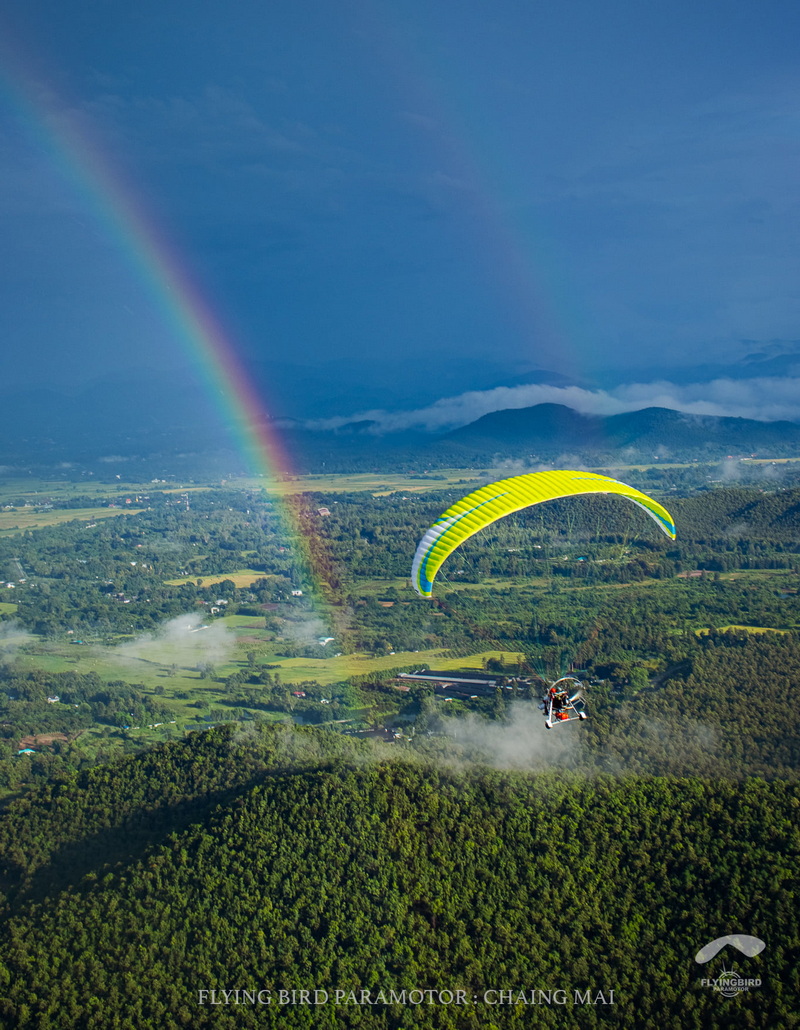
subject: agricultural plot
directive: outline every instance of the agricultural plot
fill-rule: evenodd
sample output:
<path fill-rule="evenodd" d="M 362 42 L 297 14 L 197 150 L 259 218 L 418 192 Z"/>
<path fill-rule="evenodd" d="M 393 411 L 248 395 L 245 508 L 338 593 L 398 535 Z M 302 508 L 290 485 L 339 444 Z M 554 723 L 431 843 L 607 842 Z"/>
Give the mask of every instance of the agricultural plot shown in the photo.
<path fill-rule="evenodd" d="M 45 509 L 29 508 L 18 508 L 0 511 L 0 535 L 9 536 L 44 527 L 58 525 L 74 521 L 89 522 L 121 516 L 138 514 L 145 509 L 126 506 L 122 508 L 112 508 L 104 507 L 80 509 L 76 508 L 68 509 L 49 508 Z"/>
<path fill-rule="evenodd" d="M 441 662 L 441 648 L 417 652 L 399 652 L 393 655 L 379 656 L 372 656 L 364 654 L 352 654 L 322 659 L 292 658 L 276 658 L 269 664 L 276 664 L 284 682 L 315 681 L 323 686 L 341 683 L 354 676 L 379 675 L 393 669 L 435 663 L 439 666 Z"/>
<path fill-rule="evenodd" d="M 36 669 L 51 673 L 74 672 L 83 674 L 96 673 L 102 681 L 121 681 L 144 686 L 147 690 L 155 691 L 158 687 L 171 694 L 195 690 L 201 677 L 200 671 L 195 667 L 182 666 L 168 661 L 168 655 L 161 655 L 166 660 L 158 660 L 115 653 L 115 649 L 88 646 L 80 648 L 63 648 L 45 645 L 40 649 L 27 648 L 17 659 L 18 667 L 23 671 Z M 239 667 L 235 661 L 221 663 L 214 671 L 219 675 L 228 675 Z"/>
<path fill-rule="evenodd" d="M 456 485 L 463 485 L 467 489 L 495 477 L 494 470 L 481 471 L 458 469 L 438 469 L 430 474 L 404 474 L 364 473 L 298 476 L 278 481 L 268 481 L 263 477 L 229 480 L 227 486 L 246 489 L 263 489 L 269 494 L 280 496 L 289 496 L 307 492 L 330 492 L 334 493 L 365 492 L 378 496 L 396 492 L 418 492 L 447 489 Z"/>
<path fill-rule="evenodd" d="M 165 580 L 166 585 L 181 585 L 185 583 L 198 583 L 203 587 L 219 584 L 224 580 L 231 580 L 237 588 L 248 587 L 259 579 L 269 578 L 265 572 L 251 569 L 241 569 L 234 572 L 201 576 L 193 576 L 189 575 L 172 579 Z"/>
<path fill-rule="evenodd" d="M 171 481 L 130 481 L 116 480 L 112 482 L 95 481 L 92 477 L 76 482 L 61 480 L 48 480 L 19 477 L 0 480 L 0 506 L 11 503 L 17 505 L 21 500 L 32 505 L 40 504 L 44 502 L 52 503 L 57 507 L 59 502 L 70 501 L 77 497 L 89 495 L 112 500 L 120 496 L 127 496 L 155 491 L 166 493 L 191 493 L 213 488 L 218 485 L 214 480 L 203 483 L 186 483 Z"/>
<path fill-rule="evenodd" d="M 212 625 L 225 633 L 227 642 L 220 646 L 226 657 L 213 663 L 213 682 L 203 678 L 199 660 L 187 659 L 187 652 L 180 642 L 159 640 L 141 646 L 140 653 L 133 654 L 127 646 L 111 647 L 43 644 L 39 649 L 28 645 L 18 660 L 21 669 L 40 669 L 54 674 L 69 671 L 84 673 L 94 672 L 103 680 L 120 680 L 141 685 L 170 699 L 180 694 L 189 694 L 188 701 L 211 695 L 226 696 L 217 681 L 250 667 L 247 655 L 255 655 L 255 669 L 267 666 L 279 674 L 284 684 L 314 681 L 325 687 L 356 677 L 378 675 L 392 669 L 428 665 L 447 670 L 482 669 L 488 658 L 501 659 L 510 669 L 521 657 L 517 651 L 484 650 L 462 658 L 443 657 L 447 649 L 437 648 L 383 655 L 353 654 L 332 655 L 323 658 L 281 657 L 272 635 L 264 631 L 262 618 L 235 615 L 217 620 Z"/>
<path fill-rule="evenodd" d="M 772 627 L 765 627 L 736 624 L 724 625 L 725 626 L 701 628 L 695 631 L 699 636 L 703 636 L 715 631 L 722 632 L 727 632 L 740 631 L 753 634 L 764 634 L 771 633 L 786 634 L 791 630 Z"/>

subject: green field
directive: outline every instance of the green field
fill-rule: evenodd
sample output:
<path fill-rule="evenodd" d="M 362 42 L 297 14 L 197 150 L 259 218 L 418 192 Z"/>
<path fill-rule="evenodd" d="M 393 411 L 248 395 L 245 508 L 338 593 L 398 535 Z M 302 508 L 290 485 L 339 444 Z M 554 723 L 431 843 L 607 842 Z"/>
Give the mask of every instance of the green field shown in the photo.
<path fill-rule="evenodd" d="M 364 473 L 298 476 L 278 481 L 271 481 L 264 477 L 255 477 L 227 480 L 226 485 L 233 488 L 248 489 L 264 489 L 267 493 L 285 496 L 308 492 L 368 492 L 377 495 L 403 491 L 411 492 L 447 489 L 455 485 L 463 485 L 467 490 L 494 477 L 499 478 L 504 473 L 490 469 L 438 469 L 430 474 L 382 473 Z"/>
<path fill-rule="evenodd" d="M 234 572 L 208 575 L 204 576 L 194 576 L 190 575 L 163 581 L 168 585 L 180 585 L 186 583 L 200 583 L 203 588 L 220 583 L 224 580 L 231 580 L 237 588 L 249 586 L 258 579 L 271 578 L 264 572 L 251 569 L 241 569 Z"/>
<path fill-rule="evenodd" d="M 36 479 L 22 476 L 7 477 L 0 482 L 0 505 L 25 501 L 31 504 L 50 502 L 57 508 L 58 502 L 89 494 L 98 497 L 117 498 L 122 495 L 146 491 L 175 494 L 225 488 L 260 490 L 279 496 L 293 495 L 304 492 L 367 492 L 378 495 L 401 491 L 408 492 L 436 491 L 462 485 L 466 491 L 484 482 L 506 478 L 511 474 L 508 468 L 483 465 L 476 468 L 447 468 L 418 473 L 366 473 L 298 475 L 275 480 L 263 475 L 220 480 L 192 481 L 123 481 L 103 482 L 88 478 L 78 481 Z M 592 467 L 593 471 L 615 472 L 719 467 L 719 459 L 708 462 L 647 462 L 628 464 L 615 463 Z M 747 465 L 785 464 L 800 461 L 800 457 L 786 458 L 746 458 L 741 461 Z"/>
<path fill-rule="evenodd" d="M 772 627 L 766 627 L 735 624 L 715 627 L 706 627 L 698 629 L 694 632 L 701 636 L 706 635 L 714 630 L 719 632 L 740 631 L 757 634 L 772 633 L 776 633 L 783 634 L 791 632 L 791 630 Z"/>
<path fill-rule="evenodd" d="M 52 503 L 57 509 L 58 502 L 86 495 L 115 499 L 123 495 L 145 492 L 179 494 L 192 493 L 224 487 L 234 489 L 263 490 L 268 493 L 285 496 L 306 492 L 352 492 L 389 493 L 397 491 L 426 491 L 444 489 L 457 485 L 464 485 L 468 488 L 492 478 L 500 478 L 508 473 L 503 470 L 482 469 L 438 469 L 428 474 L 388 474 L 368 473 L 294 476 L 283 479 L 272 479 L 262 476 L 189 483 L 179 482 L 122 482 L 105 483 L 88 480 L 75 483 L 66 481 L 19 478 L 8 478 L 0 483 L 0 505 L 22 501 L 32 504 Z"/>
<path fill-rule="evenodd" d="M 10 478 L 0 479 L 0 504 L 18 504 L 19 500 L 32 505 L 47 503 L 57 505 L 59 500 L 71 500 L 77 497 L 88 496 L 114 499 L 148 491 L 177 492 L 207 488 L 193 485 L 185 486 L 172 483 L 160 485 L 148 482 L 128 482 L 116 481 L 112 483 L 97 482 L 91 479 L 74 482 L 62 480 L 43 480 L 26 477 Z"/>
<path fill-rule="evenodd" d="M 18 534 L 29 530 L 66 523 L 72 521 L 82 521 L 87 522 L 124 515 L 138 514 L 145 509 L 126 506 L 118 509 L 114 508 L 59 509 L 55 508 L 50 509 L 18 508 L 0 512 L 0 534 L 6 536 Z"/>
<path fill-rule="evenodd" d="M 738 570 L 727 572 L 723 572 L 718 574 L 722 580 L 734 581 L 738 579 L 750 579 L 757 580 L 761 578 L 771 578 L 779 576 L 792 577 L 796 580 L 796 574 L 785 569 L 749 569 L 747 570 Z"/>
<path fill-rule="evenodd" d="M 442 648 L 373 656 L 363 654 L 333 655 L 324 659 L 275 656 L 274 647 L 260 617 L 234 615 L 217 620 L 216 625 L 224 625 L 230 634 L 229 654 L 224 661 L 214 662 L 215 680 L 203 680 L 196 668 L 187 664 L 179 646 L 163 641 L 154 641 L 151 656 L 126 656 L 121 648 L 60 644 L 27 645 L 19 659 L 20 668 L 35 668 L 54 673 L 69 671 L 83 673 L 94 672 L 103 680 L 122 680 L 143 685 L 148 691 L 162 690 L 165 701 L 174 701 L 181 710 L 199 697 L 208 699 L 226 697 L 222 684 L 215 682 L 249 666 L 247 655 L 255 653 L 257 666 L 270 665 L 287 684 L 313 680 L 325 686 L 343 682 L 352 677 L 382 673 L 389 669 L 427 665 L 446 670 L 483 668 L 485 659 L 503 657 L 508 665 L 516 664 L 519 653 L 485 650 L 463 658 L 444 658 Z M 181 693 L 191 695 L 185 699 L 176 698 Z"/>
<path fill-rule="evenodd" d="M 782 464 L 800 461 L 800 457 L 784 457 L 782 458 L 745 458 L 741 459 L 744 463 L 756 465 L 777 464 Z"/>
<path fill-rule="evenodd" d="M 491 658 L 500 659 L 511 668 L 525 657 L 517 652 L 504 652 L 496 650 L 488 650 L 465 657 L 453 658 L 442 657 L 443 651 L 434 649 L 415 652 L 398 652 L 393 655 L 377 657 L 356 654 L 321 660 L 312 660 L 299 658 L 277 659 L 284 681 L 289 675 L 294 681 L 315 680 L 322 685 L 329 685 L 340 682 L 352 676 L 378 673 L 395 668 L 427 665 L 439 671 L 454 671 L 464 669 L 483 670 L 485 661 Z"/>
<path fill-rule="evenodd" d="M 455 659 L 443 658 L 443 650 L 403 651 L 382 655 L 350 654 L 321 658 L 281 657 L 272 631 L 266 630 L 262 616 L 232 615 L 216 619 L 211 625 L 225 628 L 230 636 L 224 649 L 224 658 L 213 661 L 215 678 L 222 679 L 246 667 L 248 654 L 254 654 L 257 666 L 274 666 L 286 683 L 312 680 L 327 686 L 358 676 L 380 673 L 388 669 L 425 664 L 442 669 L 481 668 L 485 658 L 506 655 L 507 664 L 516 664 L 518 652 L 480 651 L 468 657 Z M 198 693 L 223 695 L 221 684 L 201 679 L 196 667 L 196 656 L 190 660 L 178 645 L 156 640 L 147 652 L 126 658 L 120 649 L 92 645 L 81 647 L 71 643 L 26 645 L 20 659 L 21 665 L 53 672 L 95 672 L 104 680 L 120 679 L 133 683 L 142 683 L 149 691 L 161 687 L 167 698 L 187 692 L 193 700 Z M 478 584 L 446 583 L 445 590 L 481 592 L 501 589 L 516 592 L 546 587 L 549 581 L 541 578 L 516 581 L 493 578 Z M 627 584 L 565 585 L 560 588 L 563 593 L 591 590 L 611 593 L 661 589 L 666 581 L 652 579 Z M 380 597 L 392 586 L 399 591 L 399 604 L 416 603 L 405 578 L 396 577 L 361 583 L 362 594 Z M 724 579 L 757 580 L 782 574 L 795 580 L 794 574 L 783 570 L 740 570 L 721 574 Z M 262 575 L 251 569 L 242 569 L 234 573 L 202 577 L 204 585 L 232 578 L 238 585 L 251 582 Z M 784 632 L 770 627 L 730 624 L 717 629 L 743 629 L 749 632 Z M 0 611 L 12 615 L 17 606 L 6 601 Z M 709 630 L 701 625 L 694 630 L 699 634 Z M 182 581 L 194 581 L 195 577 L 186 577 Z"/>

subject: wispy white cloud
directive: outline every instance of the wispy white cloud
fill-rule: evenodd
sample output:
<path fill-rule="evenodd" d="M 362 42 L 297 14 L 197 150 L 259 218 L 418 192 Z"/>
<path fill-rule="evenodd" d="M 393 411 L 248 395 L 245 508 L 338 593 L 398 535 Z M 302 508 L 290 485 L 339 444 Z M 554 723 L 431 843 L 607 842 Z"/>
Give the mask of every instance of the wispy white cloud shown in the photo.
<path fill-rule="evenodd" d="M 310 421 L 306 427 L 319 430 L 336 430 L 351 422 L 367 420 L 375 423 L 373 432 L 386 433 L 407 430 L 442 432 L 467 424 L 491 412 L 532 406 L 544 403 L 562 404 L 584 414 L 610 415 L 652 407 L 662 407 L 693 414 L 739 417 L 768 421 L 781 420 L 800 421 L 800 377 L 761 377 L 749 379 L 719 378 L 706 383 L 678 384 L 667 381 L 623 384 L 611 390 L 593 390 L 575 386 L 559 386 L 535 384 L 467 392 L 456 396 L 443 398 L 423 408 L 390 412 L 379 408 L 360 412 L 350 416 Z"/>
<path fill-rule="evenodd" d="M 483 763 L 506 769 L 538 769 L 551 766 L 571 765 L 579 752 L 582 742 L 579 735 L 570 732 L 574 727 L 554 733 L 545 729 L 543 716 L 535 705 L 518 702 L 510 706 L 507 719 L 503 721 L 489 721 L 472 714 L 463 717 L 442 719 L 441 729 L 462 746 L 461 759 Z"/>
<path fill-rule="evenodd" d="M 16 619 L 0 624 L 0 664 L 11 664 L 22 647 L 35 640 L 34 636 L 26 630 L 22 626 Z"/>
<path fill-rule="evenodd" d="M 327 636 L 328 630 L 326 625 L 321 619 L 314 617 L 292 621 L 288 621 L 284 624 L 283 631 L 286 638 L 302 644 L 309 644 L 316 643 L 319 638 Z"/>
<path fill-rule="evenodd" d="M 104 649 L 103 654 L 108 659 L 121 662 L 140 660 L 161 664 L 171 664 L 191 668 L 208 663 L 214 664 L 226 661 L 233 652 L 235 645 L 235 636 L 222 621 L 204 623 L 202 614 L 194 612 L 168 620 L 154 632 L 144 634 L 129 642 L 110 649 Z"/>

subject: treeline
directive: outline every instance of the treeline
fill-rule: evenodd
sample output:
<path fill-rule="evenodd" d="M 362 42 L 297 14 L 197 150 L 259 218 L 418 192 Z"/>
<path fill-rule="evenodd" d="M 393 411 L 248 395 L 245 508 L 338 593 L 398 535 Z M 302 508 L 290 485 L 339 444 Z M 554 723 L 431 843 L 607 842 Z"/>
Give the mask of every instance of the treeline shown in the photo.
<path fill-rule="evenodd" d="M 797 563 L 800 522 L 800 489 L 787 489 L 769 493 L 750 488 L 707 490 L 691 497 L 664 497 L 679 530 L 674 543 L 652 530 L 646 515 L 624 502 L 599 495 L 565 499 L 533 507 L 494 524 L 462 546 L 450 560 L 450 576 L 499 575 L 513 575 L 530 571 L 529 566 L 556 562 L 563 558 L 564 546 L 581 546 L 580 555 L 592 560 L 612 560 L 624 566 L 625 549 L 635 543 L 645 562 L 662 575 L 671 575 L 695 565 L 699 556 L 723 551 L 731 567 L 761 567 L 752 561 L 780 560 L 785 568 Z M 346 565 L 351 578 L 408 576 L 408 560 L 424 530 L 464 491 L 372 497 L 366 494 L 339 495 L 329 517 L 320 520 L 315 532 L 328 541 L 332 558 Z M 326 503 L 324 495 L 311 495 L 306 502 L 310 514 L 314 505 Z"/>
<path fill-rule="evenodd" d="M 0 867 L 3 871 L 2 891 L 13 896 L 33 890 L 49 890 L 55 868 L 60 869 L 60 882 L 72 882 L 100 861 L 111 838 L 124 852 L 152 833 L 169 832 L 184 805 L 195 805 L 204 811 L 248 784 L 260 782 L 266 774 L 370 754 L 365 745 L 335 732 L 269 724 L 241 728 L 232 725 L 194 733 L 181 740 L 150 748 L 147 752 L 78 773 L 30 790 L 25 796 L 10 802 L 0 816 Z M 32 877 L 46 865 L 51 871 L 34 884 Z"/>
<path fill-rule="evenodd" d="M 797 597 L 768 581 L 726 580 L 711 577 L 698 579 L 674 579 L 654 587 L 633 585 L 624 591 L 609 589 L 562 589 L 557 581 L 549 588 L 533 587 L 513 589 L 489 588 L 450 591 L 426 606 L 363 607 L 360 616 L 365 626 L 392 630 L 392 642 L 397 650 L 412 641 L 419 647 L 445 646 L 466 653 L 488 648 L 523 653 L 536 663 L 538 673 L 552 675 L 565 672 L 573 662 L 600 677 L 626 682 L 635 668 L 645 663 L 655 673 L 691 655 L 698 645 L 697 630 L 732 625 L 753 626 L 795 631 L 798 627 Z M 408 611 L 408 625 L 402 622 Z"/>
<path fill-rule="evenodd" d="M 92 722 L 104 722 L 116 726 L 129 725 L 132 719 L 166 715 L 168 711 L 152 695 L 143 684 L 132 684 L 122 681 L 103 682 L 95 672 L 82 674 L 74 672 L 48 673 L 41 670 L 21 671 L 11 666 L 0 665 L 0 737 L 9 738 L 41 728 L 48 730 L 66 730 L 72 727 L 62 721 L 71 719 L 73 711 L 80 717 L 87 713 Z"/>
<path fill-rule="evenodd" d="M 800 637 L 795 634 L 752 634 L 731 631 L 703 636 L 689 658 L 671 668 L 669 676 L 657 678 L 653 684 L 614 693 L 603 687 L 589 688 L 590 719 L 586 722 L 585 751 L 581 761 L 585 767 L 642 774 L 695 775 L 736 779 L 750 776 L 797 781 L 800 776 L 800 713 L 795 695 L 800 678 Z"/>

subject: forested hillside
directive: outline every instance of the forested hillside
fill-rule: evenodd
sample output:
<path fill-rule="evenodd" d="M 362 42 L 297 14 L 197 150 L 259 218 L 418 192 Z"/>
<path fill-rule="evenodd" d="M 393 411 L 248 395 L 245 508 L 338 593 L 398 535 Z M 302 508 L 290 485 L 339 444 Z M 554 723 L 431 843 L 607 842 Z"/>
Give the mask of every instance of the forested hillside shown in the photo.
<path fill-rule="evenodd" d="M 689 659 L 672 667 L 671 674 L 626 698 L 606 693 L 601 687 L 592 692 L 592 717 L 586 739 L 585 767 L 645 774 L 696 775 L 736 779 L 751 776 L 796 781 L 800 775 L 800 711 L 796 702 L 800 676 L 800 642 L 796 636 L 772 634 L 755 635 L 736 631 L 707 635 Z"/>
<path fill-rule="evenodd" d="M 512 988 L 614 993 L 614 1005 L 537 1006 L 534 1025 L 708 1027 L 797 1025 L 799 951 L 794 887 L 800 847 L 798 784 L 749 778 L 746 762 L 732 778 L 724 762 L 712 778 L 612 776 L 574 772 L 502 773 L 472 764 L 431 763 L 410 753 L 381 758 L 370 748 L 329 731 L 265 728 L 247 734 L 228 726 L 32 791 L 7 809 L 0 828 L 6 878 L 5 1017 L 19 1027 L 106 1027 L 109 1013 L 124 1005 L 130 1026 L 265 1026 L 469 1027 L 530 1025 L 529 1005 L 489 1007 L 484 992 Z M 215 1008 L 199 1004 L 199 990 L 272 989 L 463 990 L 470 1003 L 459 1006 L 242 1006 Z M 770 952 L 747 966 L 763 985 L 735 999 L 722 999 L 703 986 L 693 956 L 702 944 L 735 928 L 768 938 Z M 654 744 L 644 719 L 620 736 L 599 713 L 595 733 L 605 740 L 605 756 L 641 756 Z M 681 753 L 677 723 L 671 767 L 696 760 L 691 747 Z M 693 676 L 714 665 L 715 647 Z"/>
<path fill-rule="evenodd" d="M 797 1026 L 798 953 L 794 887 L 798 854 L 798 787 L 777 783 L 502 774 L 478 769 L 459 773 L 395 763 L 337 765 L 257 777 L 234 799 L 210 804 L 218 777 L 202 756 L 205 744 L 197 740 L 194 795 L 202 805 L 166 839 L 142 840 L 134 852 L 69 884 L 17 898 L 8 926 L 4 1014 L 15 1027 L 108 1027 L 110 1013 L 124 1012 L 123 1026 L 362 1026 L 367 1027 L 654 1026 L 684 1028 Z M 769 940 L 770 951 L 746 966 L 761 987 L 725 1000 L 702 986 L 693 955 L 705 941 L 730 931 L 740 926 Z M 286 988 L 335 991 L 462 990 L 465 1004 L 280 1006 L 277 991 Z M 213 1007 L 199 1002 L 201 989 L 267 989 L 275 996 L 272 1004 Z M 492 1005 L 487 990 L 565 990 L 570 1010 L 551 1004 Z M 148 762 L 150 783 L 172 781 L 192 756 L 165 749 L 134 762 Z M 74 815 L 98 804 L 100 783 L 67 792 Z M 602 994 L 605 1003 L 574 1005 L 574 991 Z M 143 796 L 141 815 L 155 804 Z"/>

